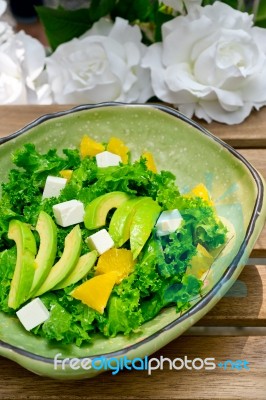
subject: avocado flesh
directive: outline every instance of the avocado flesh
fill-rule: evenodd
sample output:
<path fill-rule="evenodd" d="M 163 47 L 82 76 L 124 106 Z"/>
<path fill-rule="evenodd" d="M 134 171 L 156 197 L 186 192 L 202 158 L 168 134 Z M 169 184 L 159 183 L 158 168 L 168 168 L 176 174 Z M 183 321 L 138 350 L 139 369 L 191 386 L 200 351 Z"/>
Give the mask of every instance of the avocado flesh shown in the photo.
<path fill-rule="evenodd" d="M 52 289 L 57 285 L 70 274 L 75 267 L 77 263 L 80 256 L 82 244 L 82 240 L 81 231 L 79 225 L 76 225 L 65 238 L 65 245 L 63 253 L 61 257 L 57 263 L 53 266 L 44 282 L 34 295 L 38 296 Z"/>
<path fill-rule="evenodd" d="M 210 268 L 214 261 L 214 258 L 202 245 L 198 244 L 197 247 L 197 252 L 192 258 L 188 267 L 186 271 L 186 275 L 191 274 L 198 278 L 202 278 L 200 277 Z"/>
<path fill-rule="evenodd" d="M 124 192 L 114 191 L 116 192 L 111 192 L 98 197 L 91 202 L 86 206 L 84 220 L 85 227 L 90 230 L 91 230 L 105 226 L 108 212 L 113 208 L 117 208 L 130 198 L 130 196 Z"/>
<path fill-rule="evenodd" d="M 54 263 L 56 255 L 57 249 L 57 229 L 52 217 L 43 211 L 41 211 L 37 222 L 36 229 L 39 235 L 40 239 L 40 246 L 37 255 L 35 259 L 36 268 L 31 289 L 30 293 L 30 297 L 34 297 L 34 294 L 39 288 L 45 280 L 49 273 Z"/>
<path fill-rule="evenodd" d="M 136 210 L 139 204 L 147 199 L 147 197 L 135 197 L 128 200 L 121 205 L 117 209 L 114 213 L 111 219 L 109 227 L 109 233 L 115 243 L 116 247 L 121 247 L 130 237 L 130 229 L 133 217 Z"/>
<path fill-rule="evenodd" d="M 64 288 L 77 282 L 84 278 L 95 264 L 98 254 L 96 250 L 94 250 L 81 256 L 78 261 L 74 269 L 70 274 L 57 285 L 54 288 L 55 290 Z"/>
<path fill-rule="evenodd" d="M 35 270 L 35 256 L 37 252 L 36 244 L 34 236 L 30 229 L 29 225 L 17 220 L 12 220 L 9 225 L 8 238 L 15 241 L 17 249 L 17 256 L 15 269 L 11 284 L 8 301 L 8 306 L 11 308 L 16 309 L 28 299 L 29 292 L 33 281 Z"/>
<path fill-rule="evenodd" d="M 140 202 L 137 207 L 132 220 L 130 230 L 130 247 L 133 254 L 133 259 L 136 259 L 146 242 L 149 237 L 154 226 L 157 220 L 160 213 L 161 209 L 157 202 L 150 198 L 146 198 L 143 202 Z"/>

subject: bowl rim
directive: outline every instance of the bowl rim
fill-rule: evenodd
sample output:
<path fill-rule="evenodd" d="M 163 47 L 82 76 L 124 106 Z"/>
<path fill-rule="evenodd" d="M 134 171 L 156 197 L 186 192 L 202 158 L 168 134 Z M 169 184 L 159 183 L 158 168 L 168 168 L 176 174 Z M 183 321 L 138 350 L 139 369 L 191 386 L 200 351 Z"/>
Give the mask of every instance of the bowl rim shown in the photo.
<path fill-rule="evenodd" d="M 92 109 L 108 107 L 126 107 L 153 108 L 161 111 L 178 118 L 192 126 L 203 134 L 216 142 L 226 149 L 236 158 L 245 165 L 253 177 L 257 190 L 257 195 L 252 214 L 243 240 L 237 253 L 225 272 L 220 279 L 204 297 L 183 314 L 178 316 L 176 319 L 152 334 L 139 341 L 122 348 L 122 349 L 107 353 L 97 354 L 88 357 L 92 360 L 100 356 L 107 358 L 119 356 L 123 356 L 123 354 L 133 350 L 154 339 L 163 333 L 172 329 L 195 314 L 207 305 L 219 291 L 219 289 L 227 283 L 236 270 L 253 233 L 257 220 L 263 207 L 264 197 L 264 186 L 262 178 L 255 168 L 239 153 L 233 147 L 214 135 L 201 125 L 170 106 L 158 103 L 135 103 L 113 102 L 103 102 L 95 104 L 84 104 L 76 106 L 66 110 L 45 114 L 26 125 L 17 131 L 0 139 L 0 145 L 9 141 L 19 136 L 38 125 L 48 120 L 65 116 L 69 114 Z M 20 348 L 6 342 L 0 340 L 0 347 L 13 351 L 25 357 L 48 364 L 54 363 L 54 358 L 42 356 Z M 81 360 L 84 357 L 74 357 Z"/>

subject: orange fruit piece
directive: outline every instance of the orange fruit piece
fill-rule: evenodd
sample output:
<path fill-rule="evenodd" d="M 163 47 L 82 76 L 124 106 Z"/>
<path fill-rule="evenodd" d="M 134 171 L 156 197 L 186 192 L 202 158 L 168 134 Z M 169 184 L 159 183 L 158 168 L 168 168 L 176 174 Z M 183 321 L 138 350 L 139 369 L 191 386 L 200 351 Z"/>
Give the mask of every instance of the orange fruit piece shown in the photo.
<path fill-rule="evenodd" d="M 63 178 L 67 179 L 68 182 L 71 178 L 73 171 L 71 170 L 63 170 L 59 172 L 60 176 Z"/>
<path fill-rule="evenodd" d="M 94 156 L 99 153 L 103 152 L 105 149 L 104 145 L 101 143 L 97 142 L 86 135 L 84 135 L 81 141 L 80 146 L 80 153 L 82 158 L 84 158 L 87 156 Z"/>
<path fill-rule="evenodd" d="M 134 264 L 133 255 L 131 251 L 123 248 L 121 249 L 112 248 L 104 253 L 99 257 L 96 269 L 96 275 L 105 274 L 109 272 L 116 272 L 116 283 L 119 283 L 132 272 Z"/>
<path fill-rule="evenodd" d="M 157 169 L 156 166 L 153 156 L 151 153 L 146 151 L 146 152 L 143 153 L 142 156 L 143 157 L 146 159 L 146 165 L 149 170 L 155 173 L 157 173 Z"/>
<path fill-rule="evenodd" d="M 212 200 L 211 199 L 208 191 L 206 187 L 203 183 L 200 183 L 193 188 L 189 194 L 190 195 L 199 197 L 206 201 L 210 206 L 212 206 L 214 205 Z"/>
<path fill-rule="evenodd" d="M 112 290 L 115 284 L 117 277 L 116 272 L 111 272 L 96 276 L 86 281 L 77 287 L 69 294 L 76 299 L 81 301 L 88 306 L 102 314 L 106 306 Z"/>
<path fill-rule="evenodd" d="M 107 151 L 108 151 L 115 154 L 120 156 L 124 164 L 128 163 L 128 157 L 129 149 L 124 143 L 121 139 L 115 137 L 111 137 L 108 143 L 107 147 Z"/>

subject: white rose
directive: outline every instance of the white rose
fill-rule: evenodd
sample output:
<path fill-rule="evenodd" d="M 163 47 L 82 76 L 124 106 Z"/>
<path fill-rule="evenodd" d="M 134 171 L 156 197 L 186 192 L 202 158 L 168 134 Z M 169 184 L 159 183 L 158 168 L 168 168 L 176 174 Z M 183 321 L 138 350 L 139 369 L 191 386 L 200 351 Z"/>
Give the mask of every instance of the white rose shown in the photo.
<path fill-rule="evenodd" d="M 15 34 L 0 46 L 0 104 L 16 104 L 39 103 L 51 103 L 51 96 L 47 95 L 47 82 L 39 81 L 43 71 L 45 59 L 45 53 L 44 48 L 39 41 L 21 31 L 20 33 Z"/>
<path fill-rule="evenodd" d="M 3 15 L 6 9 L 7 5 L 6 1 L 2 0 L 0 0 L 0 17 Z"/>
<path fill-rule="evenodd" d="M 141 33 L 139 27 L 129 25 L 127 21 L 121 18 L 116 18 L 114 25 L 103 18 L 99 21 L 81 38 L 72 40 L 59 46 L 51 56 L 47 58 L 47 72 L 55 102 L 60 104 L 67 103 L 94 103 L 106 101 L 143 102 L 149 99 L 153 94 L 151 87 L 149 71 L 140 66 L 141 60 L 147 49 L 141 42 Z"/>
<path fill-rule="evenodd" d="M 230 124 L 240 123 L 248 116 L 254 106 L 257 110 L 266 103 L 266 30 L 252 26 L 252 16 L 235 10 L 223 3 L 217 1 L 211 6 L 193 8 L 186 16 L 179 16 L 164 24 L 162 29 L 163 41 L 150 46 L 149 50 L 143 61 L 143 66 L 151 68 L 153 88 L 157 97 L 176 106 L 185 114 L 190 117 L 194 114 L 198 117 L 204 119 L 209 122 L 213 120 Z"/>
<path fill-rule="evenodd" d="M 0 20 L 0 45 L 10 38 L 14 33 L 12 28 L 6 21 L 2 21 Z M 0 0 L 0 19 L 6 10 L 7 5 L 6 1 Z"/>

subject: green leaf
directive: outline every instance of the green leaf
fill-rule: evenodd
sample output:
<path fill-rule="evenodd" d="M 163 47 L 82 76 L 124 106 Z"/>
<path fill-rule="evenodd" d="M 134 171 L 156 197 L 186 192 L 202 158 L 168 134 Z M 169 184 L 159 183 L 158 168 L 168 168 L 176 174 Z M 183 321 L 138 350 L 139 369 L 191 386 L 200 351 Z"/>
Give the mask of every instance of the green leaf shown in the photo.
<path fill-rule="evenodd" d="M 169 14 L 164 13 L 157 10 L 155 14 L 155 20 L 154 18 L 155 24 L 155 33 L 154 38 L 155 42 L 158 42 L 162 40 L 162 25 L 172 19 L 173 19 L 173 16 Z"/>
<path fill-rule="evenodd" d="M 255 25 L 262 27 L 266 27 L 266 5 L 265 1 L 260 1 L 256 16 L 255 21 Z"/>
<path fill-rule="evenodd" d="M 91 14 L 89 9 L 67 10 L 61 7 L 54 9 L 42 6 L 36 7 L 36 9 L 39 17 L 45 29 L 46 34 L 52 50 L 54 50 L 61 44 L 81 35 L 91 28 L 93 22 L 91 18 Z"/>
<path fill-rule="evenodd" d="M 105 336 L 111 337 L 115 337 L 119 333 L 129 334 L 132 331 L 137 328 L 142 324 L 143 320 L 141 312 L 138 306 L 138 295 L 137 290 L 132 290 L 121 298 L 115 295 L 112 295 L 108 303 L 108 308 L 107 317 L 106 321 L 102 325 L 102 331 Z"/>
<path fill-rule="evenodd" d="M 40 6 L 36 7 L 36 10 L 41 21 L 44 26 L 48 40 L 51 46 L 52 50 L 55 50 L 59 45 L 83 34 L 92 27 L 93 23 L 97 21 L 101 18 L 109 14 L 110 14 L 116 3 L 116 0 L 92 0 L 90 7 L 74 10 L 66 10 L 61 6 L 56 9 L 53 9 L 48 7 Z"/>
<path fill-rule="evenodd" d="M 115 0 L 92 0 L 91 3 L 89 10 L 90 16 L 90 20 L 94 22 L 98 21 L 101 18 L 110 14 L 114 7 L 117 1 Z"/>
<path fill-rule="evenodd" d="M 238 9 L 239 5 L 239 1 L 237 0 L 223 0 L 222 2 L 226 4 L 235 9 Z M 245 10 L 240 10 L 243 11 Z"/>
<path fill-rule="evenodd" d="M 11 282 L 13 275 L 16 263 L 16 246 L 13 246 L 10 250 L 5 250 L 0 253 L 0 279 L 1 283 L 0 288 L 0 310 L 1 310 L 7 313 L 12 313 L 15 311 L 8 307 L 8 297 L 10 289 Z"/>
<path fill-rule="evenodd" d="M 117 16 L 124 18 L 131 22 L 138 20 L 142 22 L 148 21 L 152 19 L 153 21 L 153 3 L 149 0 L 134 0 L 134 2 L 131 0 L 119 0 L 114 8 L 112 12 L 112 16 L 113 20 Z"/>

